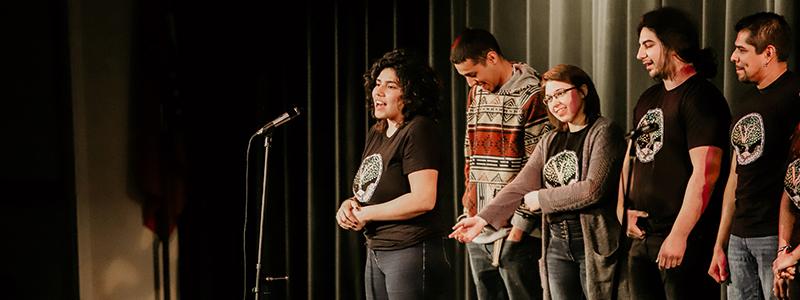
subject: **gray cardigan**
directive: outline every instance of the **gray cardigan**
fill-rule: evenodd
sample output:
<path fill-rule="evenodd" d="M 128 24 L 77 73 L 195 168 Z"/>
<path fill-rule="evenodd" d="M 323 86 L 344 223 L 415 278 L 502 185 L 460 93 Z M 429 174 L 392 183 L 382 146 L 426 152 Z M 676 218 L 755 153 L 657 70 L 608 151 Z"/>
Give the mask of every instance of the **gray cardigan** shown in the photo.
<path fill-rule="evenodd" d="M 584 143 L 581 169 L 579 181 L 569 185 L 544 190 L 542 183 L 542 170 L 549 146 L 555 136 L 555 132 L 551 132 L 542 137 L 528 161 L 516 178 L 499 193 L 478 215 L 495 228 L 502 228 L 528 192 L 537 190 L 543 214 L 568 211 L 578 211 L 583 233 L 586 263 L 588 299 L 611 299 L 619 295 L 615 289 L 619 288 L 618 255 L 626 254 L 618 250 L 620 243 L 621 225 L 616 216 L 617 194 L 620 174 L 625 148 L 622 130 L 607 118 L 599 117 L 590 128 Z M 548 230 L 542 230 L 543 244 L 543 256 L 539 263 L 545 299 L 550 297 L 545 255 L 550 236 Z M 543 229 L 548 227 L 547 218 L 542 218 Z"/>

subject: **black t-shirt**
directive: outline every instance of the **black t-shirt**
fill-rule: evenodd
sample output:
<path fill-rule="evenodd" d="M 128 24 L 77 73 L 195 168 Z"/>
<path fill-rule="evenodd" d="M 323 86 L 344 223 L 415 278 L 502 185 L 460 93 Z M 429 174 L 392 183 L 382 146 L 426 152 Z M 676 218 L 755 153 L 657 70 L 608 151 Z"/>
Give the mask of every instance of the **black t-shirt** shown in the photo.
<path fill-rule="evenodd" d="M 756 237 L 778 235 L 778 218 L 781 195 L 783 188 L 782 184 L 783 174 L 774 170 L 785 170 L 786 162 L 789 151 L 791 134 L 800 119 L 800 78 L 787 70 L 783 75 L 763 90 L 754 89 L 747 93 L 739 104 L 734 106 L 734 121 L 730 133 L 730 141 L 737 165 L 736 172 L 738 176 L 736 192 L 736 206 L 731 233 L 741 237 Z"/>
<path fill-rule="evenodd" d="M 360 168 L 354 179 L 353 189 L 362 206 L 366 206 L 384 203 L 410 192 L 410 187 L 407 175 L 416 171 L 427 169 L 439 170 L 441 162 L 436 124 L 429 118 L 418 116 L 413 118 L 395 132 L 391 137 L 387 137 L 385 132 L 380 132 L 373 127 L 369 132 Z M 368 248 L 379 250 L 393 250 L 406 248 L 434 236 L 443 234 L 443 229 L 438 217 L 439 207 L 438 202 L 433 210 L 411 219 L 398 221 L 376 221 L 368 223 L 365 227 Z"/>
<path fill-rule="evenodd" d="M 715 146 L 721 148 L 724 154 L 728 152 L 727 134 L 730 122 L 730 111 L 724 97 L 714 85 L 699 76 L 692 76 L 676 88 L 667 91 L 662 83 L 650 87 L 641 95 L 634 111 L 634 127 L 639 128 L 648 124 L 657 124 L 659 129 L 636 138 L 634 149 L 637 158 L 633 168 L 633 184 L 630 195 L 630 208 L 647 212 L 650 216 L 644 221 L 647 225 L 646 231 L 650 234 L 668 234 L 682 205 L 687 185 L 693 169 L 689 153 L 690 149 L 702 146 Z M 707 208 L 700 221 L 695 227 L 710 231 L 711 223 L 718 220 L 720 203 L 728 171 L 727 163 L 722 163 L 723 168 Z"/>
<path fill-rule="evenodd" d="M 580 175 L 584 142 L 590 127 L 592 127 L 590 122 L 586 127 L 576 132 L 562 131 L 557 132 L 548 147 L 548 156 L 542 170 L 542 186 L 548 189 L 568 185 L 576 182 L 580 180 Z M 578 218 L 578 212 L 562 212 L 547 215 L 549 223 L 555 223 L 564 220 Z"/>

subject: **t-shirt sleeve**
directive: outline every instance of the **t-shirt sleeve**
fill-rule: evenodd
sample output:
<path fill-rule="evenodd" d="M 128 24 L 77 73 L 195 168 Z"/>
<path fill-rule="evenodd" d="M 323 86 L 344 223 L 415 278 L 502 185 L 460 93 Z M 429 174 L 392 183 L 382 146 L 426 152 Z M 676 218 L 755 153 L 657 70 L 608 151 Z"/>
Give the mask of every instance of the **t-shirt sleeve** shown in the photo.
<path fill-rule="evenodd" d="M 403 146 L 402 162 L 403 172 L 406 175 L 420 170 L 429 169 L 439 170 L 440 166 L 440 156 L 437 145 L 438 131 L 434 122 L 428 119 L 421 119 L 410 125 L 409 131 L 405 142 Z"/>
<path fill-rule="evenodd" d="M 723 96 L 710 84 L 697 88 L 690 92 L 682 103 L 682 113 L 684 121 L 684 126 L 687 136 L 687 145 L 689 149 L 702 146 L 714 146 L 726 149 L 728 133 L 731 120 L 730 110 Z"/>
<path fill-rule="evenodd" d="M 785 98 L 785 103 L 782 105 L 784 109 L 784 117 L 782 121 L 785 122 L 783 126 L 787 126 L 784 128 L 793 128 L 800 123 L 800 88 L 793 86 L 791 93 L 788 97 Z"/>

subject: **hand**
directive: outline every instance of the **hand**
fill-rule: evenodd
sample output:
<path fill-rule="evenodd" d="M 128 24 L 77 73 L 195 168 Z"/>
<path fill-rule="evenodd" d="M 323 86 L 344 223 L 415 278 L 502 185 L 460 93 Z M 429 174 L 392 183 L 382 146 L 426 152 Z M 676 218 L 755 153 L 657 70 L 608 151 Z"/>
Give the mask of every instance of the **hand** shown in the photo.
<path fill-rule="evenodd" d="M 778 277 L 785 279 L 792 280 L 794 280 L 795 275 L 796 271 L 796 266 L 791 266 L 793 267 L 789 267 L 784 270 L 780 272 Z"/>
<path fill-rule="evenodd" d="M 540 202 L 538 196 L 538 191 L 533 191 L 524 195 L 524 203 L 532 213 L 533 212 L 540 210 L 541 208 Z"/>
<path fill-rule="evenodd" d="M 512 227 L 506 239 L 507 241 L 518 242 L 522 239 L 524 232 L 523 230 L 516 227 Z"/>
<path fill-rule="evenodd" d="M 722 283 L 728 279 L 727 262 L 727 258 L 724 252 L 721 247 L 714 246 L 713 255 L 711 263 L 707 273 L 718 283 Z"/>
<path fill-rule="evenodd" d="M 371 218 L 367 216 L 367 214 L 368 208 L 362 208 L 359 206 L 352 210 L 354 216 L 359 220 L 359 223 L 352 229 L 359 232 L 371 219 Z"/>
<path fill-rule="evenodd" d="M 343 201 L 336 215 L 336 219 L 339 226 L 344 229 L 351 230 L 360 230 L 364 225 L 366 223 L 359 220 L 354 213 L 355 210 L 362 210 L 357 201 L 355 201 L 351 198 Z"/>
<path fill-rule="evenodd" d="M 789 279 L 781 278 L 776 275 L 773 281 L 773 293 L 776 298 L 781 300 L 785 299 L 789 299 Z"/>
<path fill-rule="evenodd" d="M 678 267 L 682 262 L 686 247 L 686 238 L 677 236 L 674 234 L 669 234 L 662 244 L 656 262 L 661 270 L 670 269 Z"/>
<path fill-rule="evenodd" d="M 639 239 L 643 239 L 645 236 L 645 232 L 636 225 L 639 217 L 644 218 L 649 216 L 648 212 L 633 210 L 628 209 L 627 212 L 627 236 L 631 238 Z"/>
<path fill-rule="evenodd" d="M 478 236 L 483 228 L 489 223 L 482 218 L 477 216 L 467 218 L 463 219 L 453 226 L 454 231 L 447 237 L 454 238 L 458 241 L 462 243 L 467 243 L 471 242 L 474 238 Z"/>
<path fill-rule="evenodd" d="M 799 262 L 791 254 L 791 252 L 781 251 L 778 255 L 774 262 L 773 261 L 772 269 L 775 276 L 780 276 L 782 272 L 788 268 L 793 267 Z M 793 272 L 791 273 L 792 278 L 793 280 Z M 788 276 L 788 271 L 787 274 Z"/>

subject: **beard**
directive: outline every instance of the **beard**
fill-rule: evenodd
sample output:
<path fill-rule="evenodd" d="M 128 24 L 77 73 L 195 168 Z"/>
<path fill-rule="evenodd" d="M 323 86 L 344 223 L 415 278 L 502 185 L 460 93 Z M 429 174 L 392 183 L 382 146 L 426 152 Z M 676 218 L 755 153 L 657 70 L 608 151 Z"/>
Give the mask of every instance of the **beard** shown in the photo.
<path fill-rule="evenodd" d="M 655 72 L 652 76 L 653 79 L 660 81 L 673 78 L 676 73 L 674 64 L 669 64 L 665 58 L 662 62 L 660 62 L 655 70 Z"/>
<path fill-rule="evenodd" d="M 751 77 L 746 70 L 746 69 L 743 68 L 741 72 L 741 76 L 738 72 L 736 73 L 738 81 L 749 84 L 757 83 L 757 82 L 751 79 Z"/>

